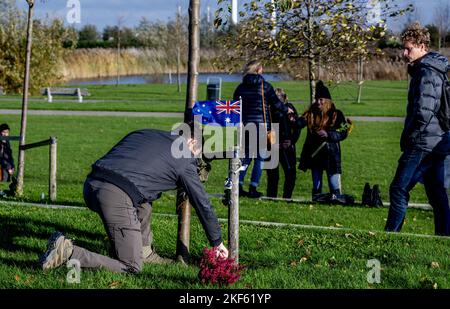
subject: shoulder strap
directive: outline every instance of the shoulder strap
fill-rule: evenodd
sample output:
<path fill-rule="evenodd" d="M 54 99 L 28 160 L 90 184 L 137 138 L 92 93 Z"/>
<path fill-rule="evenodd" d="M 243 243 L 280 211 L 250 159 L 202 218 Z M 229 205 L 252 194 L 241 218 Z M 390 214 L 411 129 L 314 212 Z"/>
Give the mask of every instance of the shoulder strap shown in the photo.
<path fill-rule="evenodd" d="M 262 101 L 263 110 L 264 122 L 267 124 L 266 112 L 265 106 L 265 102 L 264 87 L 264 82 L 262 79 L 261 83 L 261 87 Z M 270 105 L 269 107 L 269 120 L 270 118 Z M 267 126 L 266 124 L 266 128 Z"/>

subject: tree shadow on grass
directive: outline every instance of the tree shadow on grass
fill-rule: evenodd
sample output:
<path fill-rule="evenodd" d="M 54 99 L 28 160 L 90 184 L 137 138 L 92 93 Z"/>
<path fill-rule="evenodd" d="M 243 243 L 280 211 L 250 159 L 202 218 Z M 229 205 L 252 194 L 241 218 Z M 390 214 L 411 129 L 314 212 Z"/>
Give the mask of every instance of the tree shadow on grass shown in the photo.
<path fill-rule="evenodd" d="M 0 220 L 0 250 L 12 254 L 25 254 L 37 259 L 40 255 L 44 253 L 46 249 L 45 245 L 42 246 L 36 243 L 37 238 L 43 242 L 47 241 L 53 231 L 62 231 L 67 235 L 72 235 L 81 236 L 88 241 L 77 237 L 77 245 L 96 252 L 99 246 L 94 243 L 97 241 L 103 242 L 105 238 L 105 234 L 90 231 L 86 229 L 72 227 L 61 223 L 42 219 L 38 219 L 26 217 L 21 218 L 15 217 L 2 216 L 2 220 Z M 2 258 L 7 265 L 12 265 L 35 268 L 38 265 L 31 261 L 17 261 Z"/>

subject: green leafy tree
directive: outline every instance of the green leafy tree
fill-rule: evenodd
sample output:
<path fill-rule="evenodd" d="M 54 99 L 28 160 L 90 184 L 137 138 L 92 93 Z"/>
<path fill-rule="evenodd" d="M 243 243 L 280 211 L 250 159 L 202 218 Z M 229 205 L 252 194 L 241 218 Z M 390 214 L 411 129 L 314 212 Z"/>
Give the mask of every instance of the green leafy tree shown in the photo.
<path fill-rule="evenodd" d="M 368 5 L 368 1 L 350 0 L 279 0 L 275 1 L 259 0 L 252 0 L 244 5 L 244 10 L 240 12 L 241 22 L 236 29 L 236 33 L 228 36 L 224 41 L 225 50 L 236 50 L 224 56 L 224 63 L 232 63 L 236 67 L 241 65 L 250 58 L 258 58 L 267 64 L 276 65 L 292 73 L 299 72 L 302 68 L 302 64 L 306 63 L 310 85 L 310 98 L 314 97 L 315 85 L 319 65 L 332 72 L 341 67 L 343 62 L 367 58 L 375 49 L 375 43 L 384 36 L 387 28 L 385 21 L 388 16 L 393 17 L 403 14 L 409 7 L 402 9 L 387 0 L 374 1 L 373 6 Z M 225 0 L 218 0 L 219 8 L 215 23 L 217 27 L 228 23 L 228 19 L 224 16 L 229 9 Z"/>
<path fill-rule="evenodd" d="M 47 21 L 34 20 L 33 25 L 33 49 L 31 50 L 30 73 L 30 84 L 29 89 L 31 93 L 37 93 L 41 87 L 51 85 L 55 83 L 61 78 L 58 66 L 59 62 L 67 51 L 63 46 L 70 42 L 76 42 L 76 32 L 72 29 L 66 28 L 61 20 L 56 19 Z M 21 93 L 23 85 L 23 76 L 25 68 L 25 55 L 27 20 L 25 14 L 14 6 L 8 6 L 8 14 L 3 14 L 0 23 L 0 84 L 8 92 Z M 0 4 L 1 8 L 5 4 L 4 0 Z"/>
<path fill-rule="evenodd" d="M 431 25 L 426 25 L 425 28 L 427 28 L 430 34 L 430 46 L 435 49 L 439 49 L 440 47 L 440 36 L 439 29 L 436 25 L 430 24 Z"/>
<path fill-rule="evenodd" d="M 96 26 L 94 25 L 89 24 L 82 27 L 78 33 L 78 41 L 80 42 L 95 43 L 99 40 L 100 36 Z"/>

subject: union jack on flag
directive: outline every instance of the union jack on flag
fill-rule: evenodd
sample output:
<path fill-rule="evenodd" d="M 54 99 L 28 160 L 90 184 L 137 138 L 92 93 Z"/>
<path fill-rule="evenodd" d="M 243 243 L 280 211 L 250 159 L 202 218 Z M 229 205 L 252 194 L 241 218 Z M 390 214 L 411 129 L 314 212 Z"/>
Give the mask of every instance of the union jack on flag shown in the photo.
<path fill-rule="evenodd" d="M 193 108 L 193 114 L 202 116 L 202 123 L 206 124 L 224 126 L 232 126 L 240 124 L 240 101 L 224 100 L 217 100 L 215 101 L 204 101 L 196 102 Z"/>

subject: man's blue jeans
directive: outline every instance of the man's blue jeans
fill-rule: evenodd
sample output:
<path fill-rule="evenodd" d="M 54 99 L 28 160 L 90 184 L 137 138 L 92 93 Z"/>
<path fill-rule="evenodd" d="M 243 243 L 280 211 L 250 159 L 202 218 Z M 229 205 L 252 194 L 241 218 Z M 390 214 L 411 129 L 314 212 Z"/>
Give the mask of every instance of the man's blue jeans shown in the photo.
<path fill-rule="evenodd" d="M 423 181 L 428 199 L 430 204 L 433 208 L 435 225 L 435 234 L 440 235 L 450 235 L 450 213 L 449 202 L 445 186 L 445 156 L 435 154 L 415 149 L 407 149 L 400 157 L 399 162 L 395 176 L 390 186 L 390 206 L 385 230 L 398 232 L 402 228 L 409 199 L 409 193 L 418 182 Z"/>
<path fill-rule="evenodd" d="M 327 171 L 328 184 L 330 192 L 330 193 L 334 193 L 338 192 L 338 194 L 341 194 L 341 182 L 340 178 L 341 174 L 331 174 Z M 322 184 L 323 170 L 319 169 L 312 169 L 311 172 L 313 184 L 313 194 L 316 193 L 321 193 L 322 191 Z"/>

